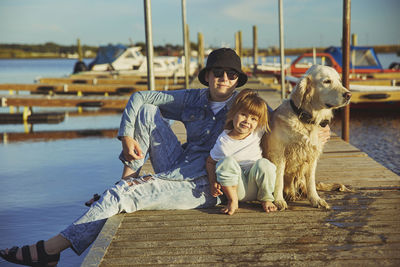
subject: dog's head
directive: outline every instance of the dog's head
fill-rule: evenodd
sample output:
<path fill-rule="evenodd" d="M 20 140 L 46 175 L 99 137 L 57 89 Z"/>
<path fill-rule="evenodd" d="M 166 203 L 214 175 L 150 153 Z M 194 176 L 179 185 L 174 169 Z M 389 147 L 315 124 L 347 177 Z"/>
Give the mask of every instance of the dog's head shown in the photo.
<path fill-rule="evenodd" d="M 312 65 L 298 83 L 290 96 L 296 106 L 304 109 L 310 112 L 314 110 L 331 109 L 338 108 L 346 105 L 350 102 L 351 94 L 349 90 L 342 86 L 340 77 L 336 70 L 328 66 L 316 65 Z"/>

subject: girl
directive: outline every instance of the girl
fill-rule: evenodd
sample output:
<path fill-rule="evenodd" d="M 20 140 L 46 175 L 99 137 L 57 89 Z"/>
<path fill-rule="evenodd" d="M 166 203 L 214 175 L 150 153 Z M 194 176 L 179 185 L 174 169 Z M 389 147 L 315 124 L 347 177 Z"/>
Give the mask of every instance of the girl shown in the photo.
<path fill-rule="evenodd" d="M 228 113 L 224 131 L 219 136 L 206 162 L 206 167 L 210 184 L 211 194 L 216 197 L 224 193 L 228 200 L 227 206 L 220 211 L 232 215 L 238 208 L 238 201 L 244 201 L 259 200 L 262 204 L 264 211 L 269 212 L 278 210 L 274 204 L 273 190 L 275 185 L 276 173 L 276 169 L 275 165 L 265 158 L 263 158 L 260 143 L 263 136 L 269 130 L 268 121 L 267 105 L 262 98 L 260 98 L 256 92 L 250 89 L 244 89 L 237 96 L 234 103 Z"/>

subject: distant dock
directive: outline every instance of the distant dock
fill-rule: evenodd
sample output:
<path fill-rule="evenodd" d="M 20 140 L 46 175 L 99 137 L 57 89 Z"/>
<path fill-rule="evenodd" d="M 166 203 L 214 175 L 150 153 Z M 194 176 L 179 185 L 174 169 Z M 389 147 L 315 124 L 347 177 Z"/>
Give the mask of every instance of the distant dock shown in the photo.
<path fill-rule="evenodd" d="M 351 186 L 354 192 L 319 192 L 333 208 L 327 211 L 310 207 L 308 201 L 289 203 L 289 210 L 267 214 L 263 212 L 259 204 L 249 203 L 241 204 L 238 212 L 232 216 L 220 214 L 218 207 L 208 209 L 155 211 L 140 211 L 130 214 L 120 214 L 109 219 L 83 262 L 82 266 L 255 266 L 400 266 L 400 177 L 376 162 L 357 148 L 334 136 L 329 140 L 318 164 L 317 181 L 342 183 Z M 244 87 L 260 89 L 260 93 L 274 109 L 279 103 L 280 98 L 277 92 L 270 90 L 257 83 L 250 82 Z M 173 127 L 178 137 L 182 140 L 185 136 L 184 126 L 177 122 Z M 152 166 L 146 164 L 147 172 Z"/>

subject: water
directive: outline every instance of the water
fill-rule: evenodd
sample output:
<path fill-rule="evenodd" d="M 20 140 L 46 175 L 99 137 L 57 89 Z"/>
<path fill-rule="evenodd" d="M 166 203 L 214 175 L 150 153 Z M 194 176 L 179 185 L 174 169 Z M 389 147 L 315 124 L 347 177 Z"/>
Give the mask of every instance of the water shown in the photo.
<path fill-rule="evenodd" d="M 0 145 L 0 248 L 30 244 L 42 239 L 47 239 L 58 233 L 84 212 L 86 208 L 83 203 L 95 193 L 99 193 L 119 179 L 123 167 L 118 159 L 121 148 L 120 142 L 114 138 L 89 137 L 77 139 L 13 142 Z M 350 138 L 351 143 L 360 148 L 385 166 L 400 174 L 400 119 L 398 111 L 381 113 L 371 111 L 351 113 Z M 71 73 L 76 60 L 44 59 L 36 60 L 0 60 L 0 83 L 31 83 L 38 77 L 62 77 Z M 50 131 L 88 129 L 118 129 L 121 114 L 111 114 L 106 116 L 68 117 L 60 124 L 37 124 L 32 127 L 34 131 Z M 81 256 L 77 256 L 70 249 L 62 254 L 59 266 L 79 266 L 88 251 Z M 24 132 L 24 125 L 0 125 L 0 132 Z M 393 55 L 382 65 L 387 67 L 391 62 L 400 60 Z M 333 131 L 340 132 L 340 122 L 336 122 L 332 125 Z M 5 263 L 0 261 L 0 266 L 15 266 Z M 8 109 L 2 108 L 3 113 Z"/>
<path fill-rule="evenodd" d="M 400 108 L 389 110 L 352 110 L 350 116 L 350 143 L 363 151 L 378 162 L 400 176 Z M 341 116 L 338 114 L 331 125 L 331 129 L 340 136 L 341 134 Z"/>
<path fill-rule="evenodd" d="M 118 158 L 121 148 L 120 142 L 114 138 L 84 138 L 78 139 L 32 142 L 12 142 L 0 145 L 0 248 L 30 244 L 42 239 L 48 239 L 62 230 L 86 210 L 84 203 L 95 193 L 100 193 L 119 179 L 122 171 L 122 166 Z M 47 59 L 41 60 L 0 60 L 0 83 L 32 83 L 38 76 L 55 77 L 60 77 L 70 74 L 75 61 L 71 60 Z M 42 131 L 76 130 L 85 129 L 118 129 L 121 114 L 112 114 L 107 116 L 68 117 L 60 124 L 34 124 L 33 128 L 35 132 Z M 62 254 L 59 266 L 79 266 L 88 251 L 79 257 L 69 249 Z M 0 125 L 0 133 L 24 132 L 24 126 L 20 124 L 13 125 Z M 4 262 L 0 261 L 0 266 L 16 266 Z"/>

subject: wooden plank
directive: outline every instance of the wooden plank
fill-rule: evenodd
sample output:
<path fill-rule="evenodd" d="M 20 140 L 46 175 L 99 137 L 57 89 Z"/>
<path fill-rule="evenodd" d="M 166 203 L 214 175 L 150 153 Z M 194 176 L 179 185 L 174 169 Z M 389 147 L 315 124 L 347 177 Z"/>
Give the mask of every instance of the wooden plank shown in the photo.
<path fill-rule="evenodd" d="M 139 77 L 115 78 L 101 78 L 79 77 L 74 78 L 72 77 L 47 77 L 38 79 L 38 82 L 42 84 L 77 84 L 100 85 L 110 84 L 127 85 L 134 85 L 138 84 L 147 85 L 147 78 Z M 156 79 L 155 84 L 160 86 L 171 85 L 175 84 L 174 79 L 169 78 L 167 79 Z M 177 80 L 178 84 L 182 84 L 182 81 L 178 81 Z"/>
<path fill-rule="evenodd" d="M 4 143 L 16 142 L 25 141 L 45 141 L 47 142 L 55 140 L 65 139 L 88 138 L 88 137 L 107 138 L 116 138 L 118 129 L 98 129 L 96 130 L 76 130 L 54 131 L 41 131 L 37 132 L 37 131 L 29 133 L 20 133 L 16 132 L 6 133 L 0 133 L 0 140 Z"/>
<path fill-rule="evenodd" d="M 100 96 L 54 96 L 46 95 L 48 96 L 36 95 L 0 95 L 1 103 L 1 107 L 14 106 L 26 106 L 31 107 L 35 106 L 48 107 L 88 107 L 115 108 L 121 109 L 125 107 L 129 97 L 117 96 L 102 97 Z"/>
<path fill-rule="evenodd" d="M 0 84 L 0 90 L 27 91 L 39 93 L 75 93 L 79 92 L 86 93 L 109 93 L 130 94 L 134 92 L 148 90 L 147 84 L 124 85 L 118 84 L 101 85 L 79 84 Z M 156 85 L 156 90 L 164 90 L 166 89 L 171 90 L 182 89 L 184 85 Z"/>
<path fill-rule="evenodd" d="M 237 266 L 243 264 L 275 265 L 281 263 L 310 266 L 317 262 L 327 262 L 339 265 L 345 262 L 352 265 L 365 260 L 370 263 L 385 262 L 390 266 L 400 260 L 400 256 L 397 252 L 400 248 L 400 215 L 399 211 L 400 191 L 359 191 L 355 193 L 324 193 L 324 197 L 328 199 L 333 196 L 335 200 L 331 200 L 333 208 L 330 212 L 299 205 L 294 209 L 283 212 L 267 214 L 251 205 L 242 207 L 233 217 L 219 214 L 218 208 L 201 210 L 179 211 L 142 211 L 126 215 L 99 266 L 122 265 L 131 266 L 181 264 L 185 265 L 198 264 L 217 266 Z"/>
<path fill-rule="evenodd" d="M 400 91 L 386 91 L 368 92 L 364 92 L 352 91 L 351 103 L 373 102 L 381 102 L 396 101 L 400 101 Z"/>
<path fill-rule="evenodd" d="M 49 113 L 38 113 L 28 114 L 26 115 L 22 113 L 13 113 L 9 114 L 5 113 L 0 113 L 0 124 L 20 124 L 28 122 L 29 123 L 53 123 L 55 124 L 64 121 L 65 115 L 66 114 L 62 113 L 51 112 Z"/>
<path fill-rule="evenodd" d="M 360 150 L 354 146 L 340 139 L 336 139 L 332 138 L 327 143 L 324 148 L 324 153 L 328 153 L 335 152 L 335 153 L 340 152 L 359 152 Z"/>
<path fill-rule="evenodd" d="M 394 82 L 394 84 L 396 84 L 396 80 L 394 79 L 367 79 L 363 80 L 350 80 L 350 84 L 367 85 L 371 85 L 388 86 L 392 86 Z"/>
<path fill-rule="evenodd" d="M 130 73 L 128 72 L 113 72 L 106 71 L 102 72 L 84 72 L 75 74 L 71 74 L 69 77 L 74 79 L 77 78 L 103 78 L 124 79 L 147 79 L 147 75 L 128 74 Z M 184 80 L 183 76 L 172 77 L 174 76 L 167 77 L 169 76 L 162 76 L 156 75 L 155 78 L 157 80 L 164 80 L 168 77 L 170 79 Z"/>
<path fill-rule="evenodd" d="M 396 71 L 398 72 L 387 72 L 373 73 L 367 75 L 374 78 L 383 79 L 400 79 L 400 72 Z"/>

